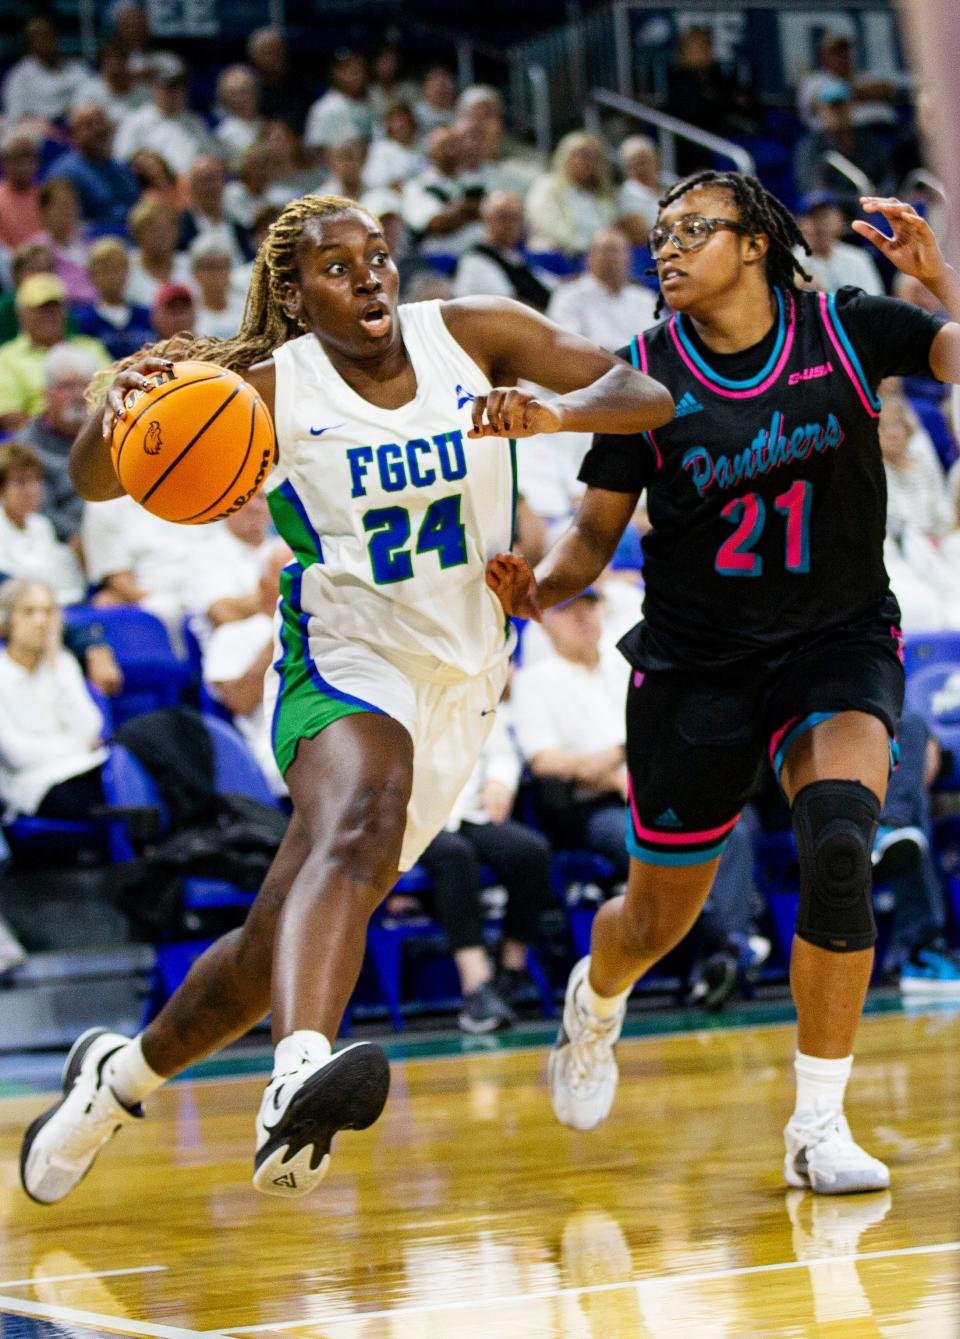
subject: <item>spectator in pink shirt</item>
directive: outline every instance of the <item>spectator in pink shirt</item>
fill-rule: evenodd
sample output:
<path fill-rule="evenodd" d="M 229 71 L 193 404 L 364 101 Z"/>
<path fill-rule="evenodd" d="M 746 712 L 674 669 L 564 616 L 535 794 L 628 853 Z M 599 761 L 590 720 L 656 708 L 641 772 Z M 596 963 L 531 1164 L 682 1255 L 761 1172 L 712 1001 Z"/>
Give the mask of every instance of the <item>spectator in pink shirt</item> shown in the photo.
<path fill-rule="evenodd" d="M 79 197 L 74 184 L 66 178 L 51 177 L 40 187 L 39 198 L 42 228 L 34 239 L 49 246 L 55 258 L 56 271 L 66 289 L 68 302 L 74 305 L 96 301 L 97 294 L 88 274 L 88 247 L 81 230 Z"/>
<path fill-rule="evenodd" d="M 12 127 L 4 135 L 0 144 L 0 164 L 3 174 L 0 184 L 0 244 L 12 250 L 31 238 L 43 228 L 38 200 L 39 189 L 36 183 L 40 164 L 39 148 L 36 136 L 24 128 Z"/>

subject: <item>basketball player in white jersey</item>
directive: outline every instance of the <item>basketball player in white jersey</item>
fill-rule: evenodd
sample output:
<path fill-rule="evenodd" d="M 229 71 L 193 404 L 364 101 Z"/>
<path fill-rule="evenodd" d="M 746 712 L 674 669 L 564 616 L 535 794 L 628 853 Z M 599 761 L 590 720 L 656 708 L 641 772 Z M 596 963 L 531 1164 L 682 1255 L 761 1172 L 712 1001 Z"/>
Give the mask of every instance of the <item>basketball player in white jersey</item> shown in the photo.
<path fill-rule="evenodd" d="M 398 306 L 398 277 L 377 221 L 351 201 L 310 195 L 287 206 L 258 254 L 241 331 L 230 341 L 183 339 L 155 347 L 120 367 L 101 407 L 78 436 L 70 462 L 74 485 L 90 501 L 120 494 L 107 443 L 127 393 L 182 358 L 208 359 L 241 372 L 260 392 L 275 418 L 280 456 L 267 486 L 272 515 L 297 558 L 284 575 L 277 617 L 276 657 L 266 685 L 275 752 L 295 807 L 288 831 L 246 924 L 213 944 L 146 1030 L 134 1040 L 97 1028 L 78 1039 L 66 1063 L 62 1099 L 30 1125 L 24 1139 L 20 1177 L 29 1196 L 50 1204 L 70 1193 L 116 1130 L 143 1117 L 141 1102 L 166 1079 L 241 1035 L 271 1011 L 276 1063 L 257 1118 L 254 1185 L 268 1194 L 300 1196 L 326 1173 L 332 1136 L 340 1129 L 368 1127 L 383 1110 L 390 1082 L 383 1049 L 363 1041 L 332 1054 L 331 1047 L 361 968 L 369 916 L 441 828 L 487 737 L 505 680 L 512 628 L 484 577 L 488 560 L 511 547 L 516 495 L 514 438 L 557 430 L 635 433 L 658 427 L 672 416 L 672 399 L 659 384 L 516 302 L 488 297 Z M 515 387 L 520 377 L 560 393 L 547 402 Z"/>

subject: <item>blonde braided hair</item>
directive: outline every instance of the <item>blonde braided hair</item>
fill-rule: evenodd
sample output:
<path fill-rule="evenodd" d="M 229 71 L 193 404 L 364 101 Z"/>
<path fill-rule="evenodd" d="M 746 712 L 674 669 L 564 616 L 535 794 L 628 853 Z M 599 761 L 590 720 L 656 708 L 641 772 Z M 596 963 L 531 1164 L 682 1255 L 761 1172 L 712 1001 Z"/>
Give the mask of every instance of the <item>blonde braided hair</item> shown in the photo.
<path fill-rule="evenodd" d="M 364 214 L 379 226 L 377 218 L 353 200 L 338 196 L 309 194 L 292 201 L 272 224 L 256 256 L 240 328 L 236 336 L 226 339 L 192 335 L 187 331 L 145 347 L 100 372 L 88 388 L 88 399 L 93 407 L 98 404 L 116 374 L 145 356 L 167 357 L 175 361 L 190 359 L 212 362 L 230 370 L 244 372 L 252 365 L 270 357 L 278 346 L 304 333 L 306 328 L 303 322 L 288 315 L 283 304 L 283 291 L 286 284 L 297 279 L 297 247 L 310 220 L 318 218 L 330 218 L 352 212 Z"/>

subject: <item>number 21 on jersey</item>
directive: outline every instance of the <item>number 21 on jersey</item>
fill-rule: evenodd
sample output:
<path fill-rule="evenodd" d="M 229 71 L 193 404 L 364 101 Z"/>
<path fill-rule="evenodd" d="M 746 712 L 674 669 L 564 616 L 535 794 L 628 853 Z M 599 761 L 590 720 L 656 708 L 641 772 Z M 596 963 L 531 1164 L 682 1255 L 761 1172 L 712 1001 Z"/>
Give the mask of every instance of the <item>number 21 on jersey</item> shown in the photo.
<path fill-rule="evenodd" d="M 761 536 L 767 519 L 765 505 L 760 495 L 749 493 L 727 503 L 721 511 L 721 516 L 735 527 L 734 531 L 720 546 L 715 561 L 715 568 L 722 576 L 759 577 L 763 570 L 763 558 L 753 551 Z M 810 520 L 812 508 L 813 485 L 803 480 L 796 480 L 788 489 L 774 500 L 774 509 L 785 517 L 785 570 L 796 573 L 807 573 L 810 569 Z"/>

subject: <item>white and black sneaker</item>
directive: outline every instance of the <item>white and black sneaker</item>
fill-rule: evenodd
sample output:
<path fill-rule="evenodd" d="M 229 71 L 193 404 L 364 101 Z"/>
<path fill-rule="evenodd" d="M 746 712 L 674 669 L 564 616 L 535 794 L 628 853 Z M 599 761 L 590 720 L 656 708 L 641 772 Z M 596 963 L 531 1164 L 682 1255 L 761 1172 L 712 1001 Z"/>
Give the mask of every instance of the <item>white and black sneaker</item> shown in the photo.
<path fill-rule="evenodd" d="M 30 1125 L 24 1135 L 20 1158 L 21 1183 L 28 1196 L 40 1204 L 53 1204 L 64 1198 L 88 1173 L 101 1149 L 123 1126 L 143 1117 L 143 1106 L 128 1107 L 121 1103 L 103 1077 L 105 1065 L 111 1056 L 128 1043 L 128 1038 L 101 1028 L 93 1028 L 80 1036 L 67 1056 L 62 1079 L 63 1097 Z"/>
<path fill-rule="evenodd" d="M 579 1001 L 579 990 L 589 971 L 590 958 L 586 957 L 576 964 L 568 981 L 561 1026 L 548 1063 L 548 1079 L 553 1109 L 558 1121 L 580 1131 L 591 1130 L 603 1122 L 609 1114 L 617 1090 L 618 1070 L 614 1047 L 619 1038 L 626 1013 L 626 1004 L 610 1020 L 600 1020 Z"/>
<path fill-rule="evenodd" d="M 827 1112 L 802 1125 L 793 1116 L 784 1131 L 786 1151 L 784 1165 L 784 1175 L 788 1184 L 796 1188 L 808 1188 L 818 1194 L 835 1195 L 883 1190 L 890 1186 L 890 1174 L 887 1166 L 856 1144 L 843 1112 Z"/>
<path fill-rule="evenodd" d="M 492 982 L 487 982 L 465 996 L 458 1017 L 458 1025 L 461 1031 L 474 1035 L 481 1035 L 513 1027 L 517 1021 L 515 1012 L 496 988 Z"/>
<path fill-rule="evenodd" d="M 256 1122 L 257 1138 L 253 1182 L 258 1192 L 294 1198 L 310 1191 L 323 1179 L 329 1166 L 332 1137 L 341 1129 L 366 1129 L 378 1119 L 386 1103 L 390 1082 L 390 1067 L 384 1051 L 373 1043 L 359 1042 L 319 1059 L 305 1056 L 302 1063 L 290 1072 L 274 1075 L 266 1087 Z"/>

